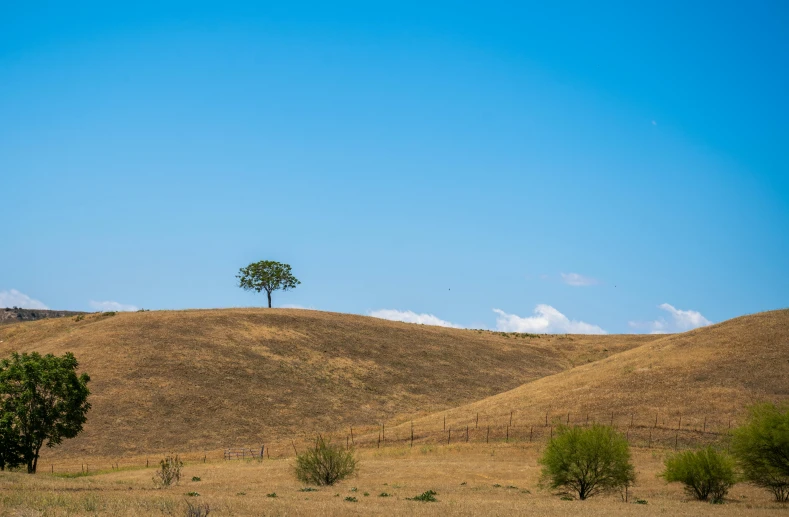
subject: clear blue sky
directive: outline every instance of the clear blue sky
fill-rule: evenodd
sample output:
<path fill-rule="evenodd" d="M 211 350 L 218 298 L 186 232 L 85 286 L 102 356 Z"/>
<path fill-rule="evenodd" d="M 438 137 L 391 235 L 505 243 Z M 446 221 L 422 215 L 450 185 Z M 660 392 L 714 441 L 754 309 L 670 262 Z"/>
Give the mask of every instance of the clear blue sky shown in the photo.
<path fill-rule="evenodd" d="M 116 304 L 155 309 L 264 305 L 265 297 L 240 291 L 234 277 L 239 267 L 263 258 L 288 262 L 303 283 L 296 291 L 275 295 L 274 303 L 329 310 L 429 321 L 429 315 L 457 325 L 516 330 L 638 332 L 674 330 L 789 305 L 789 8 L 787 2 L 492 2 L 179 2 L 3 2 L 0 12 L 0 303 L 21 300 L 59 309 L 109 308 Z"/>

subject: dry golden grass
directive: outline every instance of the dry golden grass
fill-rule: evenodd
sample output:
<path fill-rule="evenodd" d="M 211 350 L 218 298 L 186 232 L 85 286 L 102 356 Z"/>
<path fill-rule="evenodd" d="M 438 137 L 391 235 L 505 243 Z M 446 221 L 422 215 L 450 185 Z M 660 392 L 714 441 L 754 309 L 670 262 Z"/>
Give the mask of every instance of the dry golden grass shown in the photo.
<path fill-rule="evenodd" d="M 481 424 L 506 425 L 512 410 L 516 426 L 544 425 L 546 413 L 552 421 L 572 422 L 596 421 L 610 424 L 612 415 L 614 425 L 629 426 L 630 422 L 644 430 L 653 427 L 657 416 L 658 427 L 700 430 L 706 425 L 707 429 L 724 431 L 741 419 L 748 405 L 763 401 L 784 401 L 789 399 L 789 310 L 780 310 L 741 317 L 708 327 L 680 334 L 670 335 L 592 363 L 533 381 L 510 391 L 470 404 L 415 420 L 415 427 L 423 429 L 437 428 L 445 416 L 448 426 L 458 430 L 474 424 L 478 412 Z M 402 426 L 390 432 L 404 434 L 407 430 Z"/>
<path fill-rule="evenodd" d="M 172 450 L 183 451 L 213 450 L 236 445 L 254 446 L 289 437 L 424 415 L 491 396 L 527 382 L 655 340 L 654 336 L 547 336 L 528 338 L 489 332 L 414 325 L 359 316 L 300 310 L 230 309 L 222 310 L 165 311 L 86 316 L 82 321 L 67 318 L 0 326 L 0 356 L 11 351 L 53 353 L 73 352 L 91 377 L 91 408 L 84 434 L 45 454 L 45 461 L 69 456 L 77 458 L 96 456 L 111 458 Z"/>
<path fill-rule="evenodd" d="M 661 469 L 665 451 L 635 449 L 633 453 L 637 474 L 637 485 L 629 491 L 629 503 L 624 503 L 618 494 L 595 497 L 586 501 L 563 501 L 557 493 L 539 488 L 539 445 L 517 444 L 430 446 L 360 451 L 360 470 L 358 476 L 331 487 L 322 487 L 314 492 L 303 492 L 292 473 L 293 459 L 241 462 L 189 463 L 183 468 L 184 479 L 178 487 L 156 490 L 151 479 L 155 469 L 123 470 L 70 479 L 43 474 L 0 473 L 0 516 L 49 516 L 110 515 L 118 517 L 142 515 L 185 515 L 186 501 L 196 504 L 208 504 L 216 516 L 277 515 L 555 515 L 624 516 L 668 514 L 679 516 L 713 515 L 723 517 L 738 515 L 755 516 L 785 514 L 789 507 L 772 502 L 768 492 L 743 485 L 734 486 L 723 506 L 688 500 L 678 485 L 668 485 L 656 476 Z M 426 503 L 405 500 L 428 490 L 436 490 L 438 502 Z M 345 497 L 355 497 L 359 502 L 347 502 Z M 647 505 L 635 504 L 637 499 L 645 500 Z M 191 481 L 193 475 L 202 478 L 199 482 Z M 190 492 L 198 492 L 200 496 L 186 496 Z M 392 497 L 379 497 L 384 491 Z"/>

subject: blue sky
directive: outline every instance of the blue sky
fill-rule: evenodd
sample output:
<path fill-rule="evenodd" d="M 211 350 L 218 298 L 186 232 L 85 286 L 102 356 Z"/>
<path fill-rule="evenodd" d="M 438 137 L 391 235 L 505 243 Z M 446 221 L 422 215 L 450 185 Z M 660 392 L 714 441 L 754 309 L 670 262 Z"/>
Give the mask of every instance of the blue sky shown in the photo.
<path fill-rule="evenodd" d="M 121 7 L 109 2 L 0 2 L 0 303 L 87 311 L 117 307 L 159 309 L 264 305 L 265 297 L 240 291 L 233 276 L 241 266 L 265 258 L 290 263 L 302 285 L 292 292 L 275 294 L 274 303 L 432 323 L 526 331 L 567 332 L 657 332 L 681 330 L 749 313 L 789 306 L 789 66 L 789 9 L 784 2 L 669 2 L 457 3 L 180 2 L 140 2 Z"/>

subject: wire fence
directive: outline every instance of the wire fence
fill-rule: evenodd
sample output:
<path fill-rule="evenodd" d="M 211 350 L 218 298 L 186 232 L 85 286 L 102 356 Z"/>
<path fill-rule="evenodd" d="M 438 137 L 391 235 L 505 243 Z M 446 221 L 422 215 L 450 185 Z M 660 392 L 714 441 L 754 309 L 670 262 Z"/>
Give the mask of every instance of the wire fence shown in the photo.
<path fill-rule="evenodd" d="M 303 433 L 285 440 L 281 439 L 248 447 L 231 447 L 213 451 L 184 453 L 179 455 L 182 461 L 193 464 L 219 460 L 259 461 L 292 457 L 314 446 L 316 437 L 322 435 L 349 448 L 372 449 L 434 445 L 515 443 L 546 443 L 559 432 L 561 426 L 590 426 L 596 424 L 610 425 L 625 436 L 632 447 L 676 450 L 708 446 L 728 447 L 730 432 L 734 423 L 733 419 L 693 415 L 600 412 L 579 414 L 547 412 L 537 420 L 532 412 L 522 416 L 513 410 L 506 414 L 486 415 L 474 413 L 458 419 L 454 414 L 451 422 L 447 422 L 445 415 L 430 423 L 420 419 L 417 424 L 405 422 L 389 428 L 384 424 L 350 426 L 346 431 L 323 433 Z M 145 458 L 98 459 L 79 463 L 69 460 L 39 463 L 39 471 L 76 477 L 101 472 L 158 467 L 162 454 Z"/>

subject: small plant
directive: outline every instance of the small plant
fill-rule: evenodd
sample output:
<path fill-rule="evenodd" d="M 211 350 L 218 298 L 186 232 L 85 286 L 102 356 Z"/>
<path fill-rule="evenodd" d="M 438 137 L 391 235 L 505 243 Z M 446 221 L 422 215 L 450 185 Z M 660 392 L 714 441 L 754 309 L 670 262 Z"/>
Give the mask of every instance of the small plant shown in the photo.
<path fill-rule="evenodd" d="M 108 312 L 104 312 L 100 313 L 100 316 L 103 317 L 111 317 L 116 315 L 118 313 L 114 311 L 106 311 Z"/>
<path fill-rule="evenodd" d="M 301 492 L 314 492 L 318 491 L 318 489 L 311 487 L 304 487 L 298 490 Z"/>
<path fill-rule="evenodd" d="M 578 494 L 578 498 L 582 500 L 600 493 L 631 486 L 635 479 L 634 468 L 630 461 L 629 445 L 625 437 L 611 427 L 596 424 L 588 428 L 560 426 L 558 435 L 549 444 L 539 461 L 543 466 L 542 477 L 552 489 L 562 488 L 569 489 Z"/>
<path fill-rule="evenodd" d="M 198 492 L 194 491 L 189 491 L 191 492 L 187 492 L 186 495 L 192 497 L 197 497 L 201 495 Z"/>
<path fill-rule="evenodd" d="M 645 505 L 649 503 L 646 500 L 642 499 L 636 499 L 635 504 Z"/>
<path fill-rule="evenodd" d="M 353 496 L 346 496 L 344 500 L 348 502 L 354 502 L 354 503 L 358 502 L 357 498 Z"/>
<path fill-rule="evenodd" d="M 84 320 L 84 315 L 80 314 L 81 315 L 77 315 L 74 319 L 75 322 L 78 322 Z"/>
<path fill-rule="evenodd" d="M 177 485 L 180 481 L 183 464 L 178 455 L 168 455 L 163 459 L 161 460 L 159 469 L 154 476 L 153 479 L 154 484 L 161 488 L 166 488 L 172 485 Z"/>
<path fill-rule="evenodd" d="M 239 492 L 235 495 L 240 496 L 245 496 L 246 494 L 246 492 Z"/>
<path fill-rule="evenodd" d="M 207 517 L 210 512 L 210 506 L 207 504 L 198 504 L 194 505 L 187 501 L 186 517 Z"/>
<path fill-rule="evenodd" d="M 779 407 L 773 404 L 762 404 L 750 408 L 749 420 L 733 432 L 732 451 L 745 479 L 752 484 L 769 490 L 778 502 L 789 502 L 789 406 Z"/>
<path fill-rule="evenodd" d="M 365 492 L 362 494 L 366 497 L 369 497 L 370 493 L 369 495 L 369 492 Z"/>
<path fill-rule="evenodd" d="M 191 480 L 194 482 L 197 482 L 201 481 L 201 478 L 197 476 L 193 476 Z"/>
<path fill-rule="evenodd" d="M 386 492 L 383 492 L 379 494 L 379 497 L 391 497 L 391 494 L 390 494 Z"/>
<path fill-rule="evenodd" d="M 676 454 L 666 459 L 665 464 L 665 470 L 661 475 L 667 482 L 679 482 L 685 485 L 685 492 L 699 500 L 705 501 L 710 499 L 714 502 L 721 502 L 729 490 L 736 482 L 733 460 L 727 455 L 719 452 L 711 447 L 703 449 Z"/>
<path fill-rule="evenodd" d="M 295 473 L 297 478 L 304 483 L 317 485 L 330 486 L 343 479 L 352 475 L 357 471 L 358 465 L 353 450 L 345 450 L 342 446 L 333 444 L 329 441 L 319 436 L 314 447 L 301 454 L 297 455 Z"/>
<path fill-rule="evenodd" d="M 567 494 L 560 496 L 560 500 L 567 501 L 573 501 L 574 499 L 575 498 Z"/>
<path fill-rule="evenodd" d="M 429 490 L 419 495 L 412 498 L 405 498 L 408 500 L 423 502 L 437 502 L 437 499 L 435 498 L 436 492 L 432 490 Z"/>
<path fill-rule="evenodd" d="M 266 494 L 266 497 L 271 498 L 276 498 L 277 496 L 278 495 L 274 492 L 268 494 Z"/>
<path fill-rule="evenodd" d="M 494 488 L 499 488 L 503 485 L 497 483 L 492 485 Z"/>
<path fill-rule="evenodd" d="M 354 487 L 350 488 L 351 493 L 352 492 L 354 492 L 358 491 L 357 487 Z"/>
<path fill-rule="evenodd" d="M 518 489 L 518 487 L 513 485 L 509 485 L 504 488 L 508 489 Z"/>

